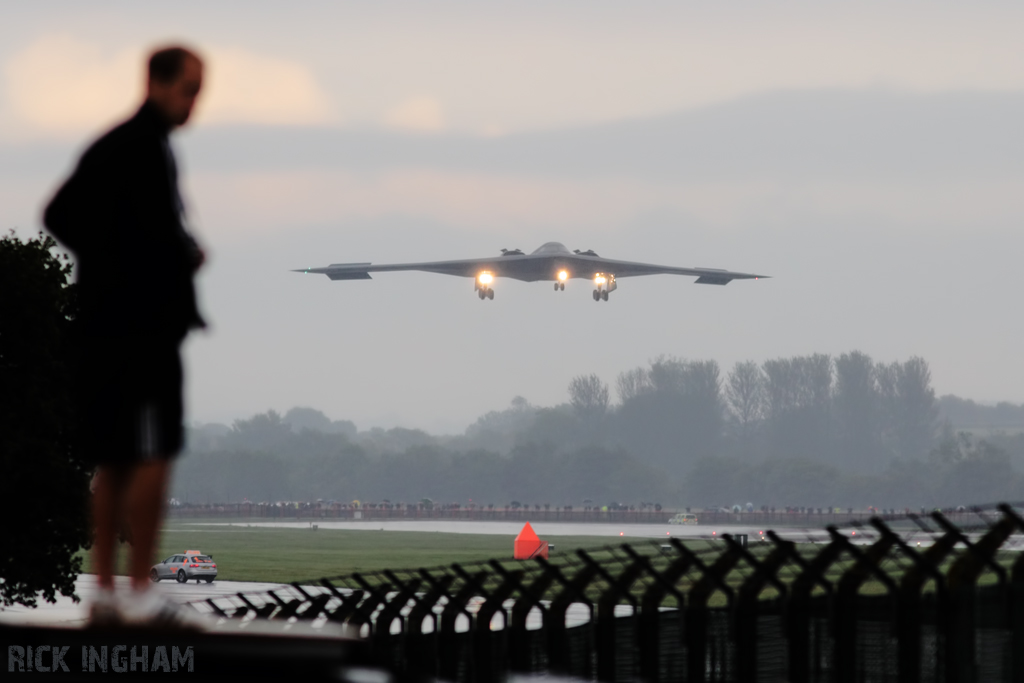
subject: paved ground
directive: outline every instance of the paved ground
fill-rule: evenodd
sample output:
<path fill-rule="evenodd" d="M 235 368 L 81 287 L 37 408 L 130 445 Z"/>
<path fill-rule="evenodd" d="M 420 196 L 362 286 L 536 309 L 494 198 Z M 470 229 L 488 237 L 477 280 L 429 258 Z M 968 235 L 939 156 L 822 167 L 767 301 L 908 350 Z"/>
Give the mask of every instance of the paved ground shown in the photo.
<path fill-rule="evenodd" d="M 530 524 L 542 539 L 561 536 L 590 536 L 609 539 L 645 538 L 650 539 L 675 537 L 687 539 L 713 539 L 724 533 L 748 535 L 748 541 L 752 543 L 764 537 L 765 528 L 740 525 L 691 525 L 588 523 L 554 523 L 539 522 Z M 514 538 L 524 525 L 520 522 L 426 520 L 420 521 L 338 521 L 322 520 L 316 522 L 180 522 L 181 526 L 198 527 L 225 527 L 229 526 L 307 529 L 313 523 L 324 529 L 397 531 L 412 532 L 498 535 Z M 829 533 L 822 528 L 806 528 L 788 527 L 775 530 L 780 537 L 798 542 L 829 542 Z M 858 532 L 846 531 L 854 542 L 866 542 L 876 537 L 873 528 Z M 911 534 L 913 540 L 930 540 L 918 531 Z"/>
<path fill-rule="evenodd" d="M 38 624 L 76 626 L 84 624 L 87 617 L 87 607 L 96 592 L 97 584 L 95 575 L 84 574 L 79 576 L 76 582 L 76 592 L 82 601 L 75 603 L 72 599 L 58 595 L 56 604 L 51 604 L 41 600 L 38 607 L 33 609 L 18 605 L 0 609 L 0 623 Z M 155 588 L 175 602 L 185 603 L 223 595 L 232 595 L 238 592 L 265 591 L 277 588 L 279 584 L 256 582 L 215 581 L 211 584 L 191 582 L 184 584 L 168 581 L 161 581 Z M 129 590 L 129 585 L 127 577 L 116 577 L 117 590 Z"/>
<path fill-rule="evenodd" d="M 762 529 L 743 526 L 686 526 L 661 524 L 639 525 L 635 524 L 623 525 L 596 523 L 538 523 L 532 526 L 541 538 L 563 536 L 588 536 L 612 538 L 713 538 L 724 533 L 747 534 L 750 543 L 760 542 Z M 518 522 L 452 521 L 324 521 L 316 522 L 323 529 L 379 530 L 501 535 L 513 538 L 523 526 Z M 19 605 L 0 610 L 0 622 L 75 625 L 85 623 L 88 603 L 97 590 L 94 575 L 81 575 L 76 583 L 76 591 L 82 602 L 77 603 L 59 595 L 56 605 L 43 602 L 34 610 Z M 275 583 L 218 581 L 211 584 L 193 582 L 182 584 L 163 580 L 155 587 L 176 602 L 185 603 L 240 592 L 264 592 L 282 586 Z M 822 529 L 787 528 L 778 530 L 780 537 L 799 542 L 829 542 L 828 533 Z M 250 526 L 257 527 L 308 528 L 311 522 L 202 523 L 179 522 L 192 527 Z M 929 546 L 932 539 L 920 531 L 903 534 L 911 545 Z M 850 534 L 854 543 L 868 543 L 876 539 L 872 529 Z M 1019 549 L 1024 539 L 1016 537 L 1004 546 L 1008 549 Z M 127 580 L 119 576 L 118 587 L 127 591 Z M 975 539 L 978 534 L 968 534 Z"/>
<path fill-rule="evenodd" d="M 426 520 L 420 521 L 392 521 L 388 520 L 342 521 L 321 520 L 313 522 L 308 521 L 297 522 L 213 522 L 193 523 L 181 521 L 176 524 L 198 527 L 227 526 L 290 528 L 308 528 L 312 522 L 322 529 L 403 531 L 496 535 L 515 537 L 523 527 L 523 522 Z M 531 522 L 534 529 L 542 538 L 546 536 L 578 536 L 650 538 L 666 537 L 670 535 L 688 538 L 710 537 L 713 532 L 719 532 L 758 534 L 762 529 L 742 526 L 724 526 L 718 527 L 657 524 L 571 523 Z M 787 529 L 786 533 L 800 533 L 800 529 Z"/>

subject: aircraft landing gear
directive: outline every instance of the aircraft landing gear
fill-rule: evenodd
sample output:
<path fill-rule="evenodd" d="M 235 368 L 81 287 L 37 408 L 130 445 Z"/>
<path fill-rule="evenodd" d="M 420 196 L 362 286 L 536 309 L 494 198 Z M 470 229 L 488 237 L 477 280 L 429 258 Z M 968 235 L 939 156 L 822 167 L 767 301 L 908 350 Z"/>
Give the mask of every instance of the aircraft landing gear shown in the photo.
<path fill-rule="evenodd" d="M 564 291 L 565 287 L 565 284 L 560 282 L 555 282 L 554 285 L 554 291 Z"/>
<path fill-rule="evenodd" d="M 608 301 L 610 292 L 615 290 L 617 287 L 615 276 L 611 274 L 597 273 L 594 278 L 595 288 L 593 292 L 593 297 L 595 301 Z"/>
<path fill-rule="evenodd" d="M 487 287 L 489 288 L 480 288 L 477 290 L 478 296 L 481 300 L 487 299 L 492 300 L 494 299 L 494 289 Z"/>

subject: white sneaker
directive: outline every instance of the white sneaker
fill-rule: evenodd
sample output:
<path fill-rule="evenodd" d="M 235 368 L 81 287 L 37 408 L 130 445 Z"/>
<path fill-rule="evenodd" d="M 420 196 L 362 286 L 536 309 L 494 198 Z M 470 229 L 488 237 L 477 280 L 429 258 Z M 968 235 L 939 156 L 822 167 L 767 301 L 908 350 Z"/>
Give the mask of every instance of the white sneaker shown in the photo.
<path fill-rule="evenodd" d="M 152 587 L 141 591 L 133 589 L 119 600 L 119 609 L 122 622 L 127 625 L 161 627 L 190 630 L 204 630 L 207 625 L 206 621 L 198 612 L 187 606 L 177 604 L 169 600 Z"/>
<path fill-rule="evenodd" d="M 114 590 L 100 586 L 89 607 L 88 627 L 107 627 L 122 624 L 122 619 L 119 602 Z"/>

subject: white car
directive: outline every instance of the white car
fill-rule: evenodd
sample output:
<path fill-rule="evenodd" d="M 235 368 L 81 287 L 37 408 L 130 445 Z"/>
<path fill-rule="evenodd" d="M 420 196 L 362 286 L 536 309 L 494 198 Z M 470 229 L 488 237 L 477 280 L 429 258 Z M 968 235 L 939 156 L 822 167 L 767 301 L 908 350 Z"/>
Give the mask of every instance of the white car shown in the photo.
<path fill-rule="evenodd" d="M 174 555 L 153 566 L 150 573 L 150 581 L 157 582 L 163 579 L 175 579 L 180 583 L 185 583 L 191 579 L 196 579 L 197 583 L 201 581 L 212 583 L 217 575 L 217 566 L 213 561 L 212 556 L 204 555 L 199 550 L 188 550 L 184 554 Z"/>
<path fill-rule="evenodd" d="M 669 519 L 669 523 L 672 524 L 697 525 L 699 523 L 697 515 L 693 513 L 679 513 Z"/>

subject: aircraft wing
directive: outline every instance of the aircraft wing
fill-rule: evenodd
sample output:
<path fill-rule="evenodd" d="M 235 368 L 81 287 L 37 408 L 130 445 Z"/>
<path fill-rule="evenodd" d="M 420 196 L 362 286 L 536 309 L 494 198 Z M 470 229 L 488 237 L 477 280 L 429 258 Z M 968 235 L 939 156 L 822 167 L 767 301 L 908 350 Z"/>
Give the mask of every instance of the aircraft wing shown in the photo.
<path fill-rule="evenodd" d="M 735 279 L 755 279 L 767 276 L 708 268 L 685 268 L 616 260 L 595 256 L 567 254 L 552 255 L 511 255 L 487 258 L 396 264 L 347 263 L 297 270 L 296 272 L 323 274 L 334 280 L 354 280 L 371 279 L 371 272 L 417 271 L 472 278 L 485 271 L 496 277 L 505 277 L 526 281 L 553 280 L 558 269 L 566 269 L 572 279 L 592 279 L 598 273 L 613 275 L 617 278 L 661 274 L 671 274 L 697 277 L 696 283 L 724 285 Z"/>
<path fill-rule="evenodd" d="M 527 257 L 517 256 L 399 264 L 350 263 L 334 264 L 324 267 L 302 269 L 294 272 L 325 274 L 332 280 L 372 279 L 370 273 L 377 272 L 417 271 L 465 277 L 476 277 L 479 272 L 487 271 L 496 276 L 516 277 Z M 517 262 L 520 268 L 515 267 Z"/>
<path fill-rule="evenodd" d="M 692 268 L 676 267 L 593 257 L 575 257 L 575 261 L 586 263 L 585 267 L 596 272 L 612 274 L 617 278 L 649 275 L 670 274 L 697 277 L 696 284 L 712 284 L 723 285 L 735 279 L 755 279 L 768 278 L 769 276 L 731 271 L 721 269 L 696 267 Z M 581 263 L 579 267 L 585 265 Z"/>

